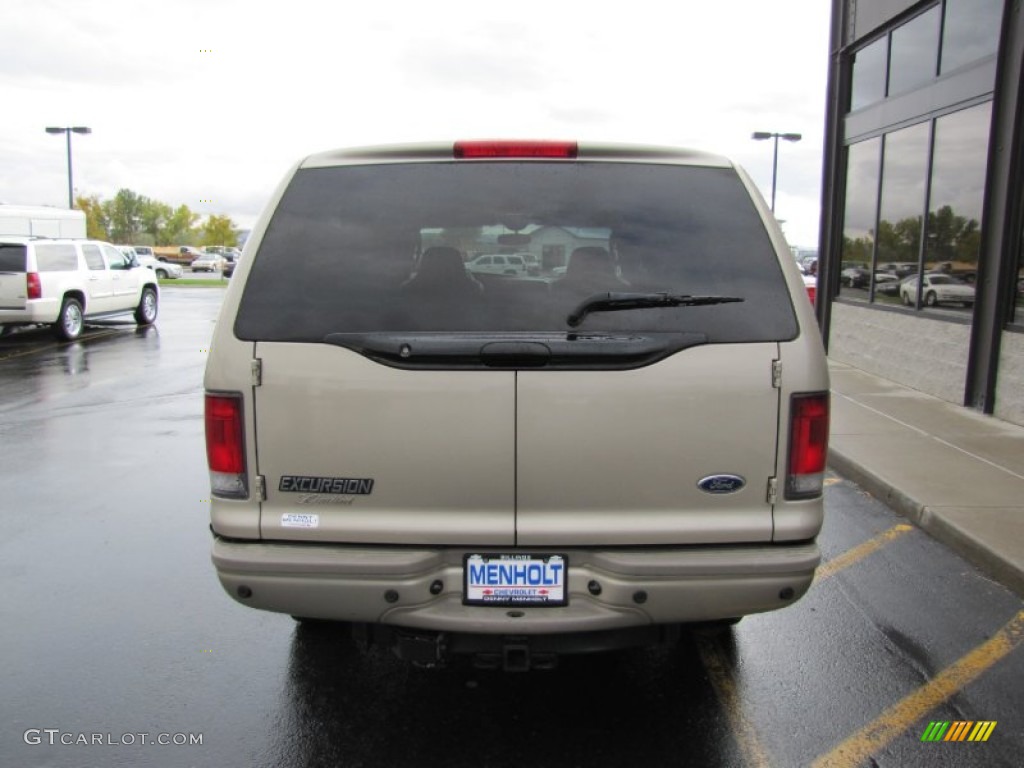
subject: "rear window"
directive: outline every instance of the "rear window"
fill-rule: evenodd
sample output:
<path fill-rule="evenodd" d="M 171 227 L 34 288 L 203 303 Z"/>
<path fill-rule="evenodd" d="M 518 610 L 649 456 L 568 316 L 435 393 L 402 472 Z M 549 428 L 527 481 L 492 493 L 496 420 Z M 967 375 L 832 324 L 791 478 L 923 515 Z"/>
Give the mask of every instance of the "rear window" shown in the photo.
<path fill-rule="evenodd" d="M 712 342 L 778 341 L 795 337 L 797 326 L 788 290 L 767 233 L 742 182 L 732 169 L 622 163 L 487 161 L 354 166 L 299 170 L 284 194 L 254 260 L 240 304 L 234 333 L 245 340 L 317 342 L 338 333 L 567 333 L 567 317 L 584 298 L 603 292 L 659 292 L 740 297 L 742 302 L 695 307 L 647 308 L 589 314 L 576 331 L 704 334 Z"/>
<path fill-rule="evenodd" d="M 0 244 L 0 272 L 7 272 L 24 273 L 26 270 L 26 249 L 24 245 L 16 244 Z"/>
<path fill-rule="evenodd" d="M 35 249 L 38 272 L 75 271 L 78 267 L 78 261 L 75 246 L 71 244 L 36 244 Z"/>

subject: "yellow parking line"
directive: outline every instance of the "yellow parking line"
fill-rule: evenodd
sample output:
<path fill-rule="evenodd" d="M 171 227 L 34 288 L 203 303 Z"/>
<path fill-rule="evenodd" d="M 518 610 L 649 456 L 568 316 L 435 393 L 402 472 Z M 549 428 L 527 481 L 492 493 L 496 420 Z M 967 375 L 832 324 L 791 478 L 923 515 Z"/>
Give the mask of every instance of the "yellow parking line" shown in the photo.
<path fill-rule="evenodd" d="M 813 768 L 854 768 L 879 752 L 930 711 L 950 698 L 1011 652 L 1024 641 L 1024 611 L 1021 611 L 990 639 L 944 670 L 931 681 L 883 712 L 880 716 L 813 763 Z"/>
<path fill-rule="evenodd" d="M 879 549 L 884 545 L 901 535 L 913 529 L 913 526 L 905 524 L 897 524 L 888 530 L 852 549 L 826 563 L 817 569 L 815 576 L 815 583 L 822 581 L 834 575 L 838 572 L 852 565 Z"/>
<path fill-rule="evenodd" d="M 743 757 L 743 765 L 755 768 L 769 768 L 772 764 L 760 743 L 755 729 L 743 712 L 740 697 L 727 660 L 713 638 L 697 638 L 697 643 L 700 655 L 718 699 L 730 723 L 732 732 Z"/>
<path fill-rule="evenodd" d="M 0 361 L 6 360 L 39 353 L 68 346 L 75 343 L 102 338 L 120 333 L 121 331 L 112 329 L 84 335 L 74 341 L 66 342 L 59 342 L 51 343 L 41 347 L 33 347 L 13 352 L 9 354 L 0 353 Z"/>

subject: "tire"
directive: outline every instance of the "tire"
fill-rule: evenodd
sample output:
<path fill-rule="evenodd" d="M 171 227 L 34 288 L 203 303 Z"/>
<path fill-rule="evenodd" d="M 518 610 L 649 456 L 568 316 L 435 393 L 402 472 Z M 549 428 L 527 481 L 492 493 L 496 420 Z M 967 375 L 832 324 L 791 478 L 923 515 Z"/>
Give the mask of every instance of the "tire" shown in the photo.
<path fill-rule="evenodd" d="M 168 275 L 166 271 L 161 269 L 157 269 L 156 272 L 156 276 L 160 279 L 167 279 Z"/>
<path fill-rule="evenodd" d="M 53 326 L 54 332 L 58 339 L 66 341 L 73 341 L 81 335 L 84 325 L 84 315 L 82 305 L 77 299 L 68 297 L 64 299 L 56 322 Z"/>
<path fill-rule="evenodd" d="M 902 302 L 905 306 L 911 306 L 912 303 L 908 292 L 901 292 Z"/>
<path fill-rule="evenodd" d="M 929 307 L 935 307 L 938 302 L 936 293 L 931 291 L 926 294 L 925 299 L 925 305 Z"/>
<path fill-rule="evenodd" d="M 151 325 L 156 319 L 158 312 L 158 299 L 156 291 L 150 286 L 145 286 L 139 304 L 135 310 L 134 315 L 136 322 L 140 325 Z"/>

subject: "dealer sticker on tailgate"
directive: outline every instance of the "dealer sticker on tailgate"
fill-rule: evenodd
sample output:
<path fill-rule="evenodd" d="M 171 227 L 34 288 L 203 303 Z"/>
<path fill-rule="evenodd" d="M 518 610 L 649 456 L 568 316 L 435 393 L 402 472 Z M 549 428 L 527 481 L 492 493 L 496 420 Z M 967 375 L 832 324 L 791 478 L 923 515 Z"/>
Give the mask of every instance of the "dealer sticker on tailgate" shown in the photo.
<path fill-rule="evenodd" d="M 494 554 L 473 554 L 464 556 L 464 604 L 472 605 L 558 606 L 567 604 L 566 588 L 568 563 L 564 555 Z"/>

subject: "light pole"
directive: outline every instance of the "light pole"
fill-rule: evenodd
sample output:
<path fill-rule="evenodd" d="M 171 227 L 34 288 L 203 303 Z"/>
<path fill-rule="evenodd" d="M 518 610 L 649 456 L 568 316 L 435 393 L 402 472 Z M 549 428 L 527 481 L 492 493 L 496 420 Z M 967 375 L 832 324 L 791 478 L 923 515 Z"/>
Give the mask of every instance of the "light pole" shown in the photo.
<path fill-rule="evenodd" d="M 78 126 L 72 127 L 46 127 L 46 132 L 52 134 L 66 134 L 67 140 L 68 185 L 69 210 L 74 208 L 73 193 L 72 166 L 71 133 L 90 134 L 92 130 L 88 127 Z"/>
<path fill-rule="evenodd" d="M 771 209 L 774 213 L 775 207 L 778 148 L 778 142 L 779 138 L 792 142 L 799 142 L 803 136 L 799 133 L 789 133 L 767 132 L 758 131 L 752 134 L 753 140 L 759 140 L 774 139 L 772 178 Z"/>

